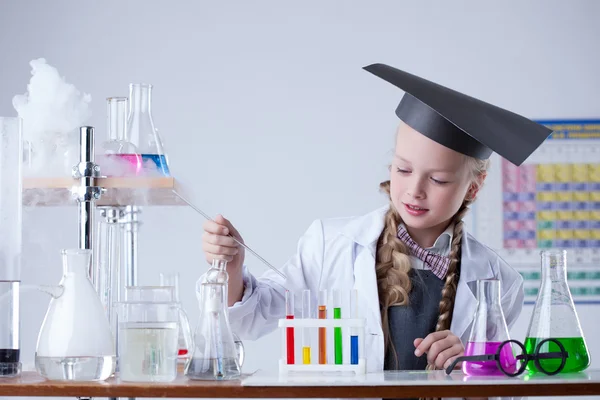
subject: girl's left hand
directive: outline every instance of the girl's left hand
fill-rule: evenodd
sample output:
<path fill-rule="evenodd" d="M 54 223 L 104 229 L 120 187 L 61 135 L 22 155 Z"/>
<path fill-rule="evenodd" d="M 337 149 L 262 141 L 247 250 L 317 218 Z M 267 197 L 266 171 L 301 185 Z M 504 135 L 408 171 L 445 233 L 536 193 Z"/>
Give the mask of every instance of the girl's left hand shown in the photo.
<path fill-rule="evenodd" d="M 424 338 L 418 338 L 414 340 L 414 346 L 416 347 L 415 354 L 418 358 L 419 357 L 426 352 L 428 363 L 435 366 L 436 368 L 443 369 L 447 368 L 455 358 L 462 356 L 464 353 L 464 347 L 460 339 L 449 330 L 434 332 L 428 335 Z"/>

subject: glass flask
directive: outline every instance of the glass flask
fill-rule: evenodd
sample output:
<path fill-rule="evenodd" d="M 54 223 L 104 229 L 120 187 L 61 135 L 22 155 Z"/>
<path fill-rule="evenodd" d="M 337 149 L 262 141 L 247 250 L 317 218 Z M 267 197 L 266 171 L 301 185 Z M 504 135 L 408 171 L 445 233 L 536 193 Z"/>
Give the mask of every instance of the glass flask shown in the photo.
<path fill-rule="evenodd" d="M 169 382 L 174 380 L 177 375 L 178 338 L 179 324 L 179 306 L 173 302 L 128 301 L 116 304 L 117 312 L 119 371 L 119 376 L 122 381 L 145 382 Z"/>
<path fill-rule="evenodd" d="M 180 307 L 180 327 L 178 343 L 179 343 L 178 357 L 180 363 L 185 363 L 190 359 L 191 355 L 188 349 L 191 349 L 193 345 L 191 329 L 189 319 L 184 309 L 179 297 L 179 273 L 160 273 L 160 287 L 172 289 L 172 301 L 176 302 Z"/>
<path fill-rule="evenodd" d="M 190 362 L 186 368 L 185 374 L 189 379 L 210 380 L 225 380 L 239 378 L 241 373 L 239 359 L 239 355 L 230 326 L 228 318 L 227 294 L 228 276 L 224 268 L 208 272 L 205 280 L 199 280 L 197 287 L 200 309 L 200 315 L 194 338 L 194 353 Z"/>
<path fill-rule="evenodd" d="M 501 282 L 497 279 L 477 280 L 477 306 L 469 339 L 465 347 L 465 356 L 495 355 L 503 342 L 510 339 L 508 329 L 501 305 Z M 503 375 L 495 360 L 489 361 L 464 361 L 462 365 L 463 372 L 468 375 Z M 510 346 L 503 346 L 500 361 L 507 372 L 516 371 L 516 360 Z"/>
<path fill-rule="evenodd" d="M 104 308 L 88 276 L 89 267 L 91 262 L 91 250 L 73 249 L 75 250 L 62 250 L 63 276 L 58 286 L 50 287 L 46 290 L 52 297 L 38 336 L 35 358 L 36 370 L 44 377 L 51 380 L 86 381 L 99 381 L 107 379 L 114 373 L 116 364 L 115 348 L 111 329 Z"/>
<path fill-rule="evenodd" d="M 107 99 L 107 130 L 108 140 L 101 145 L 101 154 L 98 158 L 102 174 L 106 176 L 115 176 L 138 175 L 142 169 L 142 158 L 135 145 L 128 140 L 127 131 L 127 115 L 128 99 L 125 97 L 111 97 Z"/>
<path fill-rule="evenodd" d="M 19 375 L 21 371 L 20 354 L 20 337 L 19 333 L 20 329 L 19 313 L 19 291 L 20 281 L 0 281 L 0 378 L 5 377 L 14 377 Z"/>
<path fill-rule="evenodd" d="M 127 126 L 127 136 L 131 142 L 135 145 L 142 158 L 142 173 L 145 175 L 170 176 L 167 158 L 163 148 L 163 144 L 154 124 L 152 116 L 152 85 L 148 84 L 130 84 L 129 88 L 130 92 L 130 109 Z"/>
<path fill-rule="evenodd" d="M 555 339 L 563 345 L 568 355 L 565 366 L 561 372 L 577 372 L 585 370 L 590 364 L 590 357 L 585 339 L 583 334 L 570 290 L 567 283 L 567 252 L 563 250 L 546 250 L 541 252 L 541 260 L 542 278 L 533 313 L 526 336 L 525 345 L 527 352 L 533 351 L 542 340 L 549 338 Z M 559 359 L 549 359 L 540 361 L 544 369 L 553 370 L 557 368 L 562 361 Z M 540 350 L 544 352 L 557 352 L 561 350 L 553 343 L 547 342 Z M 531 361 L 527 366 L 527 370 L 537 372 L 539 369 Z"/>

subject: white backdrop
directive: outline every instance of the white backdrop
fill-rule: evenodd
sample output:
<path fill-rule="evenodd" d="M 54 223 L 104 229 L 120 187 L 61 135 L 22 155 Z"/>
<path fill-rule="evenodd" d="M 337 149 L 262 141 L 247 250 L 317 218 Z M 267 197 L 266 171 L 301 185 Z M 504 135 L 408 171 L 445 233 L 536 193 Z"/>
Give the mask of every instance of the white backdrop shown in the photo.
<path fill-rule="evenodd" d="M 93 116 L 89 122 L 100 134 L 105 132 L 105 97 L 125 95 L 130 82 L 151 82 L 154 86 L 154 118 L 170 157 L 172 173 L 210 214 L 222 213 L 237 225 L 247 243 L 275 265 L 282 265 L 295 250 L 296 241 L 314 218 L 362 214 L 384 203 L 377 184 L 385 178 L 397 119 L 393 113 L 402 92 L 360 69 L 373 62 L 385 62 L 533 118 L 572 118 L 600 116 L 599 89 L 600 3 L 593 0 L 564 1 L 554 0 L 485 2 L 471 1 L 301 1 L 130 1 L 106 0 L 102 2 L 0 0 L 0 115 L 15 115 L 10 99 L 25 92 L 30 76 L 29 61 L 42 56 L 82 92 L 91 93 Z M 207 267 L 199 248 L 202 219 L 188 208 L 145 208 L 140 239 L 140 284 L 157 283 L 160 271 L 175 270 L 181 274 L 182 300 L 195 324 L 197 308 L 192 284 Z M 56 283 L 60 278 L 59 248 L 77 246 L 77 213 L 75 207 L 25 209 L 23 283 Z M 40 294 L 23 294 L 23 361 L 32 364 L 36 337 L 49 299 Z M 275 371 L 278 354 L 271 344 L 280 336 L 273 334 L 255 342 L 247 342 L 246 372 L 261 368 Z M 526 308 L 513 335 L 524 339 L 530 312 Z M 589 339 L 600 331 L 598 324 L 585 319 L 581 322 Z M 256 274 L 265 268 L 249 255 L 247 262 Z M 589 315 L 587 308 L 580 307 L 580 315 Z"/>

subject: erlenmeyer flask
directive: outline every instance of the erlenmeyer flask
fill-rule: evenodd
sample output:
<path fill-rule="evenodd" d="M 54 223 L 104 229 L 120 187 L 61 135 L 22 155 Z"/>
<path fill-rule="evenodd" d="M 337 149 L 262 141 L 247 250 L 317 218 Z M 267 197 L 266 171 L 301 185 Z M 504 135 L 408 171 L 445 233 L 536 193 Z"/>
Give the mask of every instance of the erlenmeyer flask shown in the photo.
<path fill-rule="evenodd" d="M 584 370 L 590 365 L 590 358 L 585 340 L 567 282 L 567 254 L 565 250 L 549 250 L 541 252 L 542 279 L 535 306 L 526 337 L 525 346 L 527 353 L 534 352 L 538 343 L 547 338 L 554 338 L 562 344 L 568 354 L 565 366 L 562 372 L 576 372 Z M 541 359 L 543 369 L 556 370 L 561 363 L 561 359 Z M 539 351 L 544 352 L 559 352 L 560 350 L 555 344 L 548 342 Z M 538 370 L 532 361 L 527 364 L 527 370 L 534 371 Z"/>
<path fill-rule="evenodd" d="M 238 360 L 238 354 L 228 319 L 228 310 L 226 300 L 227 280 L 222 282 L 212 281 L 198 282 L 199 290 L 200 315 L 194 338 L 194 353 L 190 362 L 186 368 L 185 375 L 191 379 L 214 380 L 223 380 L 239 378 L 241 372 Z"/>
<path fill-rule="evenodd" d="M 154 124 L 151 111 L 152 95 L 152 85 L 148 84 L 130 84 L 130 110 L 128 119 L 127 136 L 131 142 L 135 145 L 142 157 L 142 173 L 146 175 L 156 175 L 169 176 L 169 171 L 167 158 L 163 148 L 162 142 Z"/>
<path fill-rule="evenodd" d="M 180 327 L 179 331 L 178 346 L 178 360 L 179 364 L 186 363 L 191 356 L 189 353 L 188 349 L 192 348 L 192 341 L 191 330 L 188 316 L 184 309 L 179 297 L 179 273 L 160 273 L 160 285 L 164 287 L 169 287 L 173 289 L 173 296 L 172 300 L 180 306 L 179 323 Z"/>
<path fill-rule="evenodd" d="M 510 340 L 506 321 L 501 306 L 501 285 L 498 279 L 477 280 L 477 306 L 468 342 L 465 348 L 465 356 L 486 355 L 495 355 L 503 341 Z M 468 375 L 503 375 L 496 362 L 497 361 L 465 361 L 462 366 L 463 372 Z M 510 346 L 503 346 L 500 361 L 507 372 L 511 372 L 512 367 L 516 366 L 516 361 Z"/>
<path fill-rule="evenodd" d="M 98 157 L 102 174 L 106 176 L 115 176 L 136 175 L 140 173 L 142 166 L 142 158 L 135 145 L 128 140 L 127 133 L 127 113 L 128 99 L 125 97 L 112 97 L 107 99 L 107 129 L 108 139 L 100 146 L 102 154 Z"/>
<path fill-rule="evenodd" d="M 107 317 L 103 306 L 88 276 L 91 259 L 91 250 L 62 250 L 63 276 L 58 286 L 51 293 L 53 297 L 50 303 L 39 333 L 35 357 L 36 370 L 45 378 L 53 380 L 95 381 L 105 380 L 114 373 L 116 362 L 115 346 Z"/>

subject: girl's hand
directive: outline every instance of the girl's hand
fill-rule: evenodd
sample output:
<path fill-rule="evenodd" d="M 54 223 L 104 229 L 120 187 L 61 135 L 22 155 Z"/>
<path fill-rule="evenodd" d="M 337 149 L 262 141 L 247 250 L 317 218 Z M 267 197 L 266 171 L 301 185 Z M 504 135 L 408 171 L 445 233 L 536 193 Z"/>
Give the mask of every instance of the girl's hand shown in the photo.
<path fill-rule="evenodd" d="M 415 354 L 418 358 L 423 354 L 427 354 L 428 363 L 439 369 L 446 369 L 452 362 L 456 358 L 464 355 L 464 347 L 460 339 L 449 330 L 434 332 L 428 335 L 424 338 L 418 338 L 414 340 L 414 346 L 416 347 Z"/>
<path fill-rule="evenodd" d="M 236 243 L 232 237 L 228 236 L 230 234 L 236 237 L 239 241 L 243 243 L 242 237 L 229 221 L 220 215 L 217 215 L 214 221 L 206 221 L 203 225 L 204 232 L 202 236 L 202 247 L 207 261 L 210 265 L 214 259 L 222 259 L 228 262 L 227 270 L 229 273 L 240 271 L 244 261 L 244 248 Z"/>

